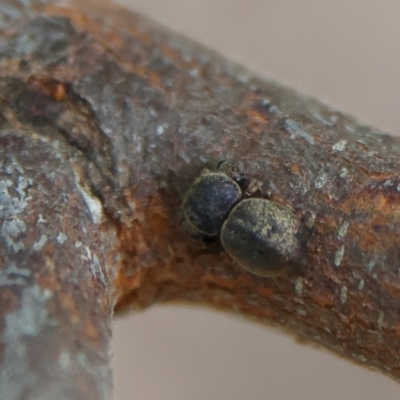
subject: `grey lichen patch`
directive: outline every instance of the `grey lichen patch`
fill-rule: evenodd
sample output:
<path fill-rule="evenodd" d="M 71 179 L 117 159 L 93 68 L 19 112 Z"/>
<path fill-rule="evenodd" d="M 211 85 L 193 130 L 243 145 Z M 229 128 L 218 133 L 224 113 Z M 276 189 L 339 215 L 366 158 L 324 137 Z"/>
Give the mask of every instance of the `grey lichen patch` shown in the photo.
<path fill-rule="evenodd" d="M 74 247 L 81 248 L 84 253 L 79 257 L 83 260 L 89 262 L 89 270 L 93 278 L 99 281 L 104 285 L 107 285 L 109 281 L 108 273 L 106 268 L 102 266 L 98 257 L 88 246 L 80 244 L 81 245 Z"/>
<path fill-rule="evenodd" d="M 163 134 L 165 129 L 163 125 L 158 125 L 156 129 L 156 134 L 157 136 L 161 136 Z"/>
<path fill-rule="evenodd" d="M 357 271 L 353 271 L 352 273 L 353 277 L 357 280 L 359 280 L 358 286 L 358 290 L 363 290 L 365 284 L 364 280 L 361 275 Z"/>
<path fill-rule="evenodd" d="M 86 255 L 83 255 L 80 257 L 86 261 L 91 260 L 92 258 L 92 252 L 90 248 L 88 246 L 84 245 L 83 247 L 84 251 L 85 249 Z"/>
<path fill-rule="evenodd" d="M 1 180 L 0 183 L 0 212 L 1 212 L 5 213 L 5 209 L 9 204 L 10 200 L 10 196 L 8 192 L 8 188 L 12 186 L 13 182 L 10 180 Z"/>
<path fill-rule="evenodd" d="M 64 233 L 60 231 L 57 236 L 56 239 L 58 243 L 63 244 L 68 238 L 68 236 Z"/>
<path fill-rule="evenodd" d="M 273 114 L 277 115 L 279 117 L 283 117 L 284 113 L 275 105 L 272 105 L 269 109 L 269 111 Z"/>
<path fill-rule="evenodd" d="M 0 230 L 0 235 L 5 241 L 8 247 L 17 252 L 26 248 L 20 238 L 26 231 L 26 227 L 25 222 L 18 217 L 25 209 L 31 199 L 27 194 L 27 189 L 32 183 L 32 181 L 23 176 L 18 176 L 16 188 L 11 180 L 4 180 L 0 181 L 0 217 L 3 221 Z M 10 191 L 14 188 L 18 195 L 17 196 L 10 194 Z"/>
<path fill-rule="evenodd" d="M 180 157 L 188 164 L 190 164 L 191 160 L 191 158 L 183 151 L 182 150 L 179 154 Z"/>
<path fill-rule="evenodd" d="M 388 180 L 384 182 L 382 186 L 385 187 L 389 187 L 393 186 L 393 182 L 392 180 Z"/>
<path fill-rule="evenodd" d="M 31 271 L 27 269 L 23 268 L 18 268 L 15 262 L 11 262 L 4 270 L 0 271 L 0 286 L 26 285 L 28 282 L 27 278 L 31 277 Z"/>
<path fill-rule="evenodd" d="M 335 254 L 335 256 L 334 263 L 336 267 L 339 267 L 342 261 L 344 254 L 344 250 L 345 252 L 344 246 L 341 246 L 337 251 Z"/>
<path fill-rule="evenodd" d="M 93 262 L 90 265 L 90 270 L 94 278 L 99 280 L 99 281 L 105 285 L 109 282 L 109 281 L 106 268 L 103 268 L 96 254 L 94 252 L 92 259 Z"/>
<path fill-rule="evenodd" d="M 331 127 L 335 125 L 335 123 L 327 120 L 321 116 L 318 112 L 313 112 L 312 115 L 316 120 L 320 122 L 329 127 Z"/>
<path fill-rule="evenodd" d="M 10 175 L 15 171 L 19 172 L 20 174 L 24 174 L 24 170 L 23 168 L 16 159 L 15 157 L 11 157 L 11 161 L 4 169 L 5 173 Z"/>
<path fill-rule="evenodd" d="M 32 361 L 29 357 L 28 350 L 28 341 L 29 337 L 37 337 L 41 334 L 43 330 L 51 324 L 46 307 L 47 302 L 53 294 L 48 290 L 36 285 L 24 287 L 21 294 L 20 307 L 14 311 L 6 315 L 5 320 L 5 328 L 0 338 L 4 344 L 3 361 L 3 368 L 0 369 L 0 377 L 1 397 L 8 400 L 15 400 L 23 398 L 27 387 L 31 386 L 37 377 L 32 372 L 31 365 Z M 17 380 L 18 385 L 14 384 Z"/>
<path fill-rule="evenodd" d="M 320 189 L 327 183 L 329 176 L 327 173 L 323 172 L 317 177 L 314 184 L 317 189 Z"/>
<path fill-rule="evenodd" d="M 15 262 L 11 262 L 5 270 L 6 273 L 8 274 L 12 274 L 23 277 L 27 277 L 31 276 L 31 272 L 29 269 L 23 268 L 18 268 Z"/>
<path fill-rule="evenodd" d="M 339 239 L 343 239 L 346 236 L 349 225 L 349 222 L 345 221 L 341 226 L 338 231 L 338 237 Z"/>
<path fill-rule="evenodd" d="M 347 142 L 346 140 L 343 140 L 336 142 L 332 147 L 333 150 L 338 151 L 343 151 L 345 148 L 347 144 Z"/>
<path fill-rule="evenodd" d="M 4 221 L 2 225 L 0 234 L 5 240 L 7 245 L 15 252 L 25 249 L 24 244 L 20 241 L 12 239 L 17 237 L 21 234 L 25 233 L 26 229 L 25 223 L 17 218 L 12 218 L 14 219 Z"/>
<path fill-rule="evenodd" d="M 31 200 L 31 197 L 27 196 L 26 191 L 27 188 L 32 185 L 32 180 L 29 178 L 24 177 L 26 176 L 19 176 L 18 179 L 18 184 L 16 190 L 18 193 L 22 202 L 23 207 L 25 207 L 28 200 Z"/>
<path fill-rule="evenodd" d="M 299 278 L 296 279 L 295 284 L 295 291 L 298 296 L 300 296 L 302 295 L 303 285 L 303 279 L 299 277 Z"/>
<path fill-rule="evenodd" d="M 34 55 L 38 59 L 45 63 L 49 63 L 56 60 L 64 54 L 68 47 L 69 40 L 72 40 L 76 32 L 69 19 L 61 17 L 53 17 L 49 18 L 43 17 L 37 17 L 24 26 L 23 32 L 8 41 L 8 45 L 5 49 L 5 53 L 9 55 L 20 56 Z"/>
<path fill-rule="evenodd" d="M 355 132 L 355 128 L 353 126 L 349 125 L 345 125 L 345 128 L 348 132 L 353 133 Z"/>
<path fill-rule="evenodd" d="M 32 285 L 23 290 L 20 309 L 10 313 L 6 317 L 6 328 L 3 337 L 6 340 L 17 340 L 24 336 L 35 336 L 39 334 L 45 325 L 49 323 L 48 318 L 48 313 L 46 307 L 47 300 L 51 298 L 52 294 L 48 289 L 43 289 L 37 285 Z"/>
<path fill-rule="evenodd" d="M 40 251 L 47 241 L 48 240 L 47 236 L 48 235 L 42 234 L 39 240 L 35 243 L 34 243 L 32 247 L 34 251 Z"/>
<path fill-rule="evenodd" d="M 298 123 L 293 120 L 289 119 L 285 119 L 284 124 L 285 129 L 290 133 L 290 138 L 292 139 L 296 139 L 297 137 L 301 137 L 306 140 L 309 144 L 314 145 L 314 138 L 309 134 L 299 127 Z"/>
<path fill-rule="evenodd" d="M 341 303 L 345 303 L 347 300 L 348 294 L 348 290 L 346 286 L 344 286 L 341 288 L 340 299 Z"/>
<path fill-rule="evenodd" d="M 376 263 L 377 262 L 373 259 L 372 259 L 368 262 L 367 267 L 366 265 L 368 271 L 371 272 L 372 272 L 373 269 Z"/>
<path fill-rule="evenodd" d="M 349 172 L 347 168 L 345 167 L 344 167 L 342 168 L 341 168 L 339 177 L 340 176 L 342 178 L 346 178 L 348 176 Z"/>
<path fill-rule="evenodd" d="M 353 354 L 353 356 L 357 359 L 362 362 L 366 362 L 368 360 L 367 357 L 366 357 L 363 355 Z"/>
<path fill-rule="evenodd" d="M 37 222 L 38 224 L 42 224 L 47 222 L 47 220 L 43 218 L 42 214 L 39 214 Z"/>
<path fill-rule="evenodd" d="M 26 227 L 25 223 L 17 218 L 15 218 L 8 221 L 4 221 L 3 225 L 2 227 L 4 232 L 5 232 L 11 236 L 14 237 L 26 231 Z"/>

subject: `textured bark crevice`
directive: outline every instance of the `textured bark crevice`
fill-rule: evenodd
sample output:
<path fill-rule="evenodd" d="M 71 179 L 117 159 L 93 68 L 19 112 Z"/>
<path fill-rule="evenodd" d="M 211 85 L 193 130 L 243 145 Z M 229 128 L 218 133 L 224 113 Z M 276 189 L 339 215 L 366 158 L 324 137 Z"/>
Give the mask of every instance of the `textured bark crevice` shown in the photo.
<path fill-rule="evenodd" d="M 268 82 L 190 41 L 162 29 L 143 18 L 120 9 L 72 2 L 60 5 L 34 0 L 23 7 L 15 0 L 0 4 L 0 168 L 1 270 L 0 274 L 1 346 L 0 386 L 7 391 L 7 399 L 64 397 L 74 399 L 109 398 L 111 384 L 108 349 L 112 309 L 123 313 L 134 307 L 144 308 L 158 302 L 187 301 L 237 312 L 281 327 L 299 337 L 319 344 L 347 358 L 400 379 L 400 249 L 400 140 L 361 124 L 350 117 L 274 83 Z M 194 179 L 207 164 L 222 159 L 233 161 L 245 172 L 247 183 L 254 178 L 262 184 L 260 196 L 290 207 L 310 229 L 305 266 L 275 278 L 261 278 L 242 271 L 223 250 L 218 240 L 206 241 L 191 236 L 179 227 L 180 202 Z"/>

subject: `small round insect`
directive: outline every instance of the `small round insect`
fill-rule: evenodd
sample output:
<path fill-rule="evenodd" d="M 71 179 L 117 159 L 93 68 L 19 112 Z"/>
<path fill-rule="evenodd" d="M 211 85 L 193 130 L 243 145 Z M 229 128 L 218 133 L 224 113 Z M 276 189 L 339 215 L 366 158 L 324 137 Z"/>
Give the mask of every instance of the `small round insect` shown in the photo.
<path fill-rule="evenodd" d="M 210 236 L 220 235 L 222 246 L 233 259 L 245 270 L 259 276 L 270 277 L 278 275 L 291 266 L 300 263 L 303 257 L 306 244 L 307 230 L 302 222 L 290 209 L 279 204 L 262 198 L 251 198 L 243 199 L 244 195 L 241 186 L 245 177 L 234 164 L 223 161 L 214 166 L 214 170 L 205 169 L 195 181 L 185 197 L 182 207 L 189 231 L 200 233 Z"/>
<path fill-rule="evenodd" d="M 249 198 L 240 202 L 233 209 L 224 223 L 220 234 L 222 245 L 231 257 L 244 269 L 254 274 L 269 277 L 279 275 L 287 268 L 300 261 L 303 255 L 306 233 L 302 223 L 299 219 L 290 209 L 275 202 L 259 198 Z"/>
<path fill-rule="evenodd" d="M 241 189 L 238 183 L 224 172 L 221 171 L 227 170 L 227 161 L 223 164 L 219 163 L 216 168 L 215 172 L 206 168 L 196 180 L 195 180 L 183 201 L 182 208 L 186 220 L 193 231 L 197 231 L 209 236 L 216 236 L 220 231 L 223 223 L 234 205 L 241 199 L 242 193 Z"/>

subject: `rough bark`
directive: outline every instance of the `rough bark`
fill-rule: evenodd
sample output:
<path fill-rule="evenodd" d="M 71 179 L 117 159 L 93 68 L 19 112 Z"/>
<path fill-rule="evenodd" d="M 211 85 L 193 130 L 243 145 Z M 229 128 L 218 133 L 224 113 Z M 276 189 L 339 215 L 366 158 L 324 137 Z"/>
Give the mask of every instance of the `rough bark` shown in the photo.
<path fill-rule="evenodd" d="M 320 344 L 347 358 L 400 379 L 400 211 L 400 141 L 306 97 L 258 77 L 187 40 L 159 28 L 143 18 L 123 11 L 79 2 L 63 6 L 32 0 L 21 5 L 17 0 L 9 0 L 0 4 L 0 164 L 1 272 L 0 276 L 1 350 L 0 384 L 9 399 L 55 398 L 59 394 L 72 399 L 108 398 L 110 385 L 108 345 L 112 307 L 118 312 L 168 301 L 194 302 L 236 312 L 280 327 L 305 340 Z M 293 209 L 310 229 L 305 265 L 276 278 L 261 278 L 242 271 L 223 250 L 218 240 L 205 241 L 192 237 L 179 227 L 179 210 L 183 196 L 204 166 L 219 159 L 234 161 L 244 170 L 247 180 L 256 179 L 262 183 L 261 195 Z"/>

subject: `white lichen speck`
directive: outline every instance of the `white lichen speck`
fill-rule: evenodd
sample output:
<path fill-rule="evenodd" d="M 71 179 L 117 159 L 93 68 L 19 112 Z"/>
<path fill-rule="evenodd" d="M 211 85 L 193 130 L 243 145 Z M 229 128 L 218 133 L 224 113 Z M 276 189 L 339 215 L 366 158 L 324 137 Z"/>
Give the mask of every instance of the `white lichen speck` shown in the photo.
<path fill-rule="evenodd" d="M 349 172 L 347 168 L 345 167 L 343 167 L 340 171 L 340 175 L 338 175 L 342 178 L 346 178 L 348 176 Z"/>
<path fill-rule="evenodd" d="M 343 239 L 346 236 L 349 225 L 349 222 L 345 221 L 341 226 L 338 231 L 338 237 L 339 239 Z"/>
<path fill-rule="evenodd" d="M 343 286 L 341 290 L 340 297 L 340 299 L 341 303 L 345 303 L 347 300 L 347 298 L 348 290 L 346 286 Z"/>
<path fill-rule="evenodd" d="M 63 244 L 68 238 L 68 237 L 65 233 L 61 232 L 59 232 L 57 237 L 56 238 L 57 242 L 61 244 Z"/>
<path fill-rule="evenodd" d="M 324 172 L 325 173 L 320 174 L 316 179 L 314 184 L 317 189 L 319 189 L 321 188 L 327 183 L 328 179 L 328 174 Z"/>
<path fill-rule="evenodd" d="M 295 284 L 295 291 L 298 296 L 300 296 L 302 295 L 303 283 L 303 279 L 299 277 L 299 278 L 296 279 Z"/>
<path fill-rule="evenodd" d="M 337 142 L 332 146 L 332 148 L 333 150 L 338 151 L 343 151 L 347 144 L 347 142 L 346 140 L 342 140 Z"/>
<path fill-rule="evenodd" d="M 341 246 L 337 251 L 335 254 L 335 258 L 334 263 L 336 267 L 339 267 L 342 261 L 344 254 L 344 246 Z"/>
<path fill-rule="evenodd" d="M 43 234 L 42 233 L 41 237 L 38 242 L 34 243 L 32 248 L 36 251 L 40 251 L 47 241 L 48 240 L 47 235 Z"/>
<path fill-rule="evenodd" d="M 298 123 L 293 120 L 287 118 L 284 122 L 285 128 L 290 134 L 290 138 L 292 139 L 296 139 L 297 137 L 301 137 L 306 140 L 309 144 L 314 145 L 314 138 L 308 133 L 302 129 L 301 128 Z"/>

